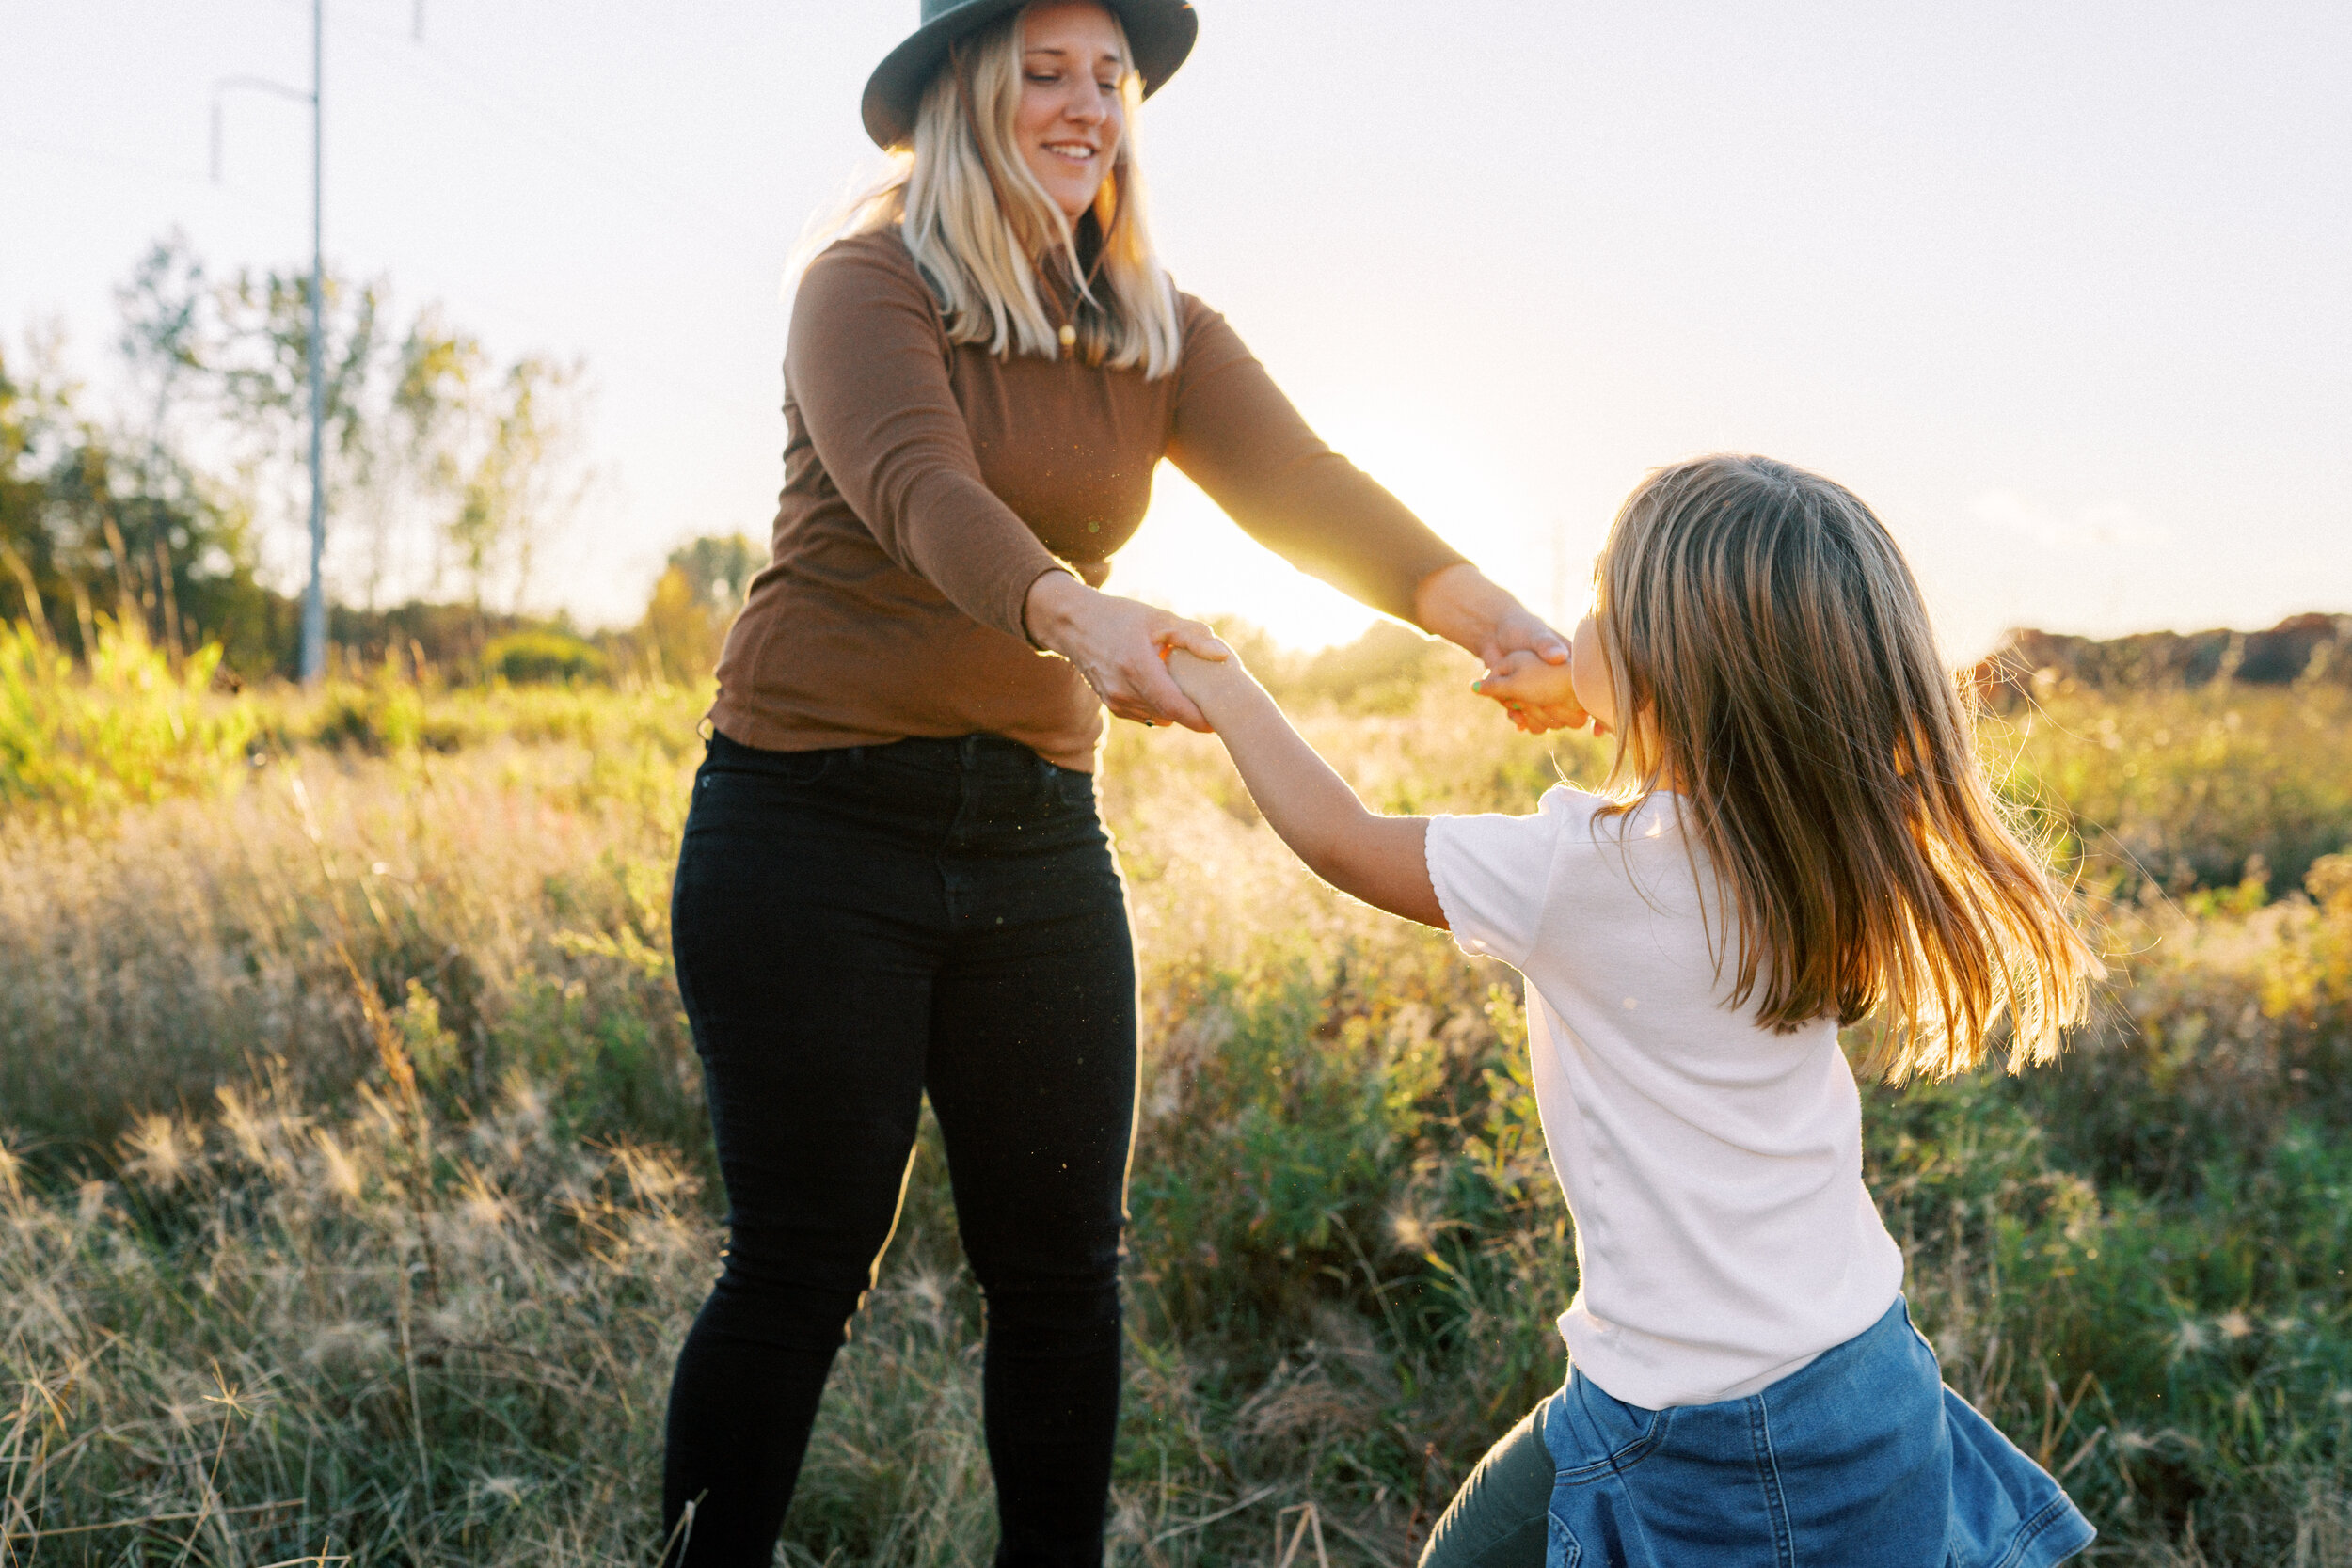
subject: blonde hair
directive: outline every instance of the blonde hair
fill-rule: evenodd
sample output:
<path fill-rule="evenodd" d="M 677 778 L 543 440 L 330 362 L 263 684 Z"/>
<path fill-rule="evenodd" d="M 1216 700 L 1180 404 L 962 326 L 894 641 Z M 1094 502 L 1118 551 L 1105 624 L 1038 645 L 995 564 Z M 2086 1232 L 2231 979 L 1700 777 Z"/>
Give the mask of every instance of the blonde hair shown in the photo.
<path fill-rule="evenodd" d="M 892 167 L 882 178 L 811 228 L 797 253 L 804 261 L 836 239 L 898 226 L 911 253 L 939 299 L 950 341 L 984 345 L 991 354 L 1058 357 L 1063 348 L 1043 299 L 1048 288 L 1069 299 L 1077 353 L 1090 365 L 1163 377 L 1177 369 L 1183 341 L 1175 291 L 1152 242 L 1135 135 L 1142 85 L 1115 13 L 1123 67 L 1120 90 L 1125 119 L 1111 166 L 1091 206 L 1073 226 L 1040 184 L 1018 149 L 1014 129 L 1022 93 L 1024 8 L 954 43 L 921 96 L 910 145 L 892 150 Z"/>
<path fill-rule="evenodd" d="M 1842 485 L 1781 462 L 1714 454 L 1655 471 L 1620 508 L 1597 566 L 1596 609 L 1621 720 L 1612 782 L 1626 789 L 1621 813 L 1674 779 L 1685 827 L 1706 854 L 1726 920 L 1736 917 L 1735 1006 L 1754 1001 L 1758 1021 L 1784 1033 L 1828 1015 L 1849 1025 L 1875 1013 L 1883 1026 L 1874 1066 L 1889 1079 L 1950 1075 L 1979 1066 L 2002 1012 L 2010 1014 L 2010 1070 L 2055 1055 L 2062 1031 L 2082 1019 L 2087 986 L 2104 968 L 2068 919 L 2062 893 L 1988 787 L 1976 750 L 1973 711 L 1938 653 L 1920 591 L 1896 543 L 1869 508 Z"/>

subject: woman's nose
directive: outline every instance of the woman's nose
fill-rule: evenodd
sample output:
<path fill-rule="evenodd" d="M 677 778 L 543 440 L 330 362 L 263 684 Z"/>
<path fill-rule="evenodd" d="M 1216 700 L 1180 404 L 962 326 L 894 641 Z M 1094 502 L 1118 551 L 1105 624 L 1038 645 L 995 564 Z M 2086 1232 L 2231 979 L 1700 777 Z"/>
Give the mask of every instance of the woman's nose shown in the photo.
<path fill-rule="evenodd" d="M 1072 94 L 1064 108 L 1065 118 L 1081 124 L 1091 126 L 1103 123 L 1110 114 L 1113 94 L 1089 79 Z"/>

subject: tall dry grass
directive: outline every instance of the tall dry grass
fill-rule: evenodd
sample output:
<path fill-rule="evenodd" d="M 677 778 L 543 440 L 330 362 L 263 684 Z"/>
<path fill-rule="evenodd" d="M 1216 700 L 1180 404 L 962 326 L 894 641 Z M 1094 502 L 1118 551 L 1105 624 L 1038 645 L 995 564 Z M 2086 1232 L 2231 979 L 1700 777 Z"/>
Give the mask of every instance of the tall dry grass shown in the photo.
<path fill-rule="evenodd" d="M 697 705 L 686 693 L 436 693 L 385 678 L 311 703 L 276 703 L 240 784 L 74 824 L 23 810 L 0 820 L 0 1561 L 607 1563 L 648 1559 L 666 1360 L 714 1269 L 718 1229 L 695 1074 L 667 968 L 666 895 Z M 1552 1319 L 1574 1287 L 1569 1225 L 1541 1149 L 1512 977 L 1318 887 L 1274 843 L 1210 739 L 1125 731 L 1108 757 L 1105 804 L 1123 850 L 1145 968 L 1145 1078 L 1135 1184 L 1129 1393 L 1111 1528 L 1115 1561 L 1191 1566 L 1327 1556 L 1334 1562 L 1402 1563 L 1477 1452 L 1561 1375 Z M 2344 1558 L 2352 1433 L 2352 1161 L 2343 1054 L 2352 1025 L 2352 872 L 2313 853 L 2308 891 L 2243 876 L 2264 821 L 2209 789 L 2159 843 L 2212 838 L 2227 886 L 2144 874 L 2111 914 L 2119 978 L 2092 1032 L 2057 1071 L 1869 1097 L 1871 1180 L 1910 1257 L 1912 1302 L 1956 1383 L 2077 1491 L 2119 1562 L 2320 1564 Z M 977 1408 L 978 1302 L 957 1250 L 942 1164 L 927 1132 L 893 1258 L 838 1369 L 788 1535 L 796 1563 L 977 1564 L 993 1541 Z M 1445 668 L 1362 710 L 1309 713 L 1310 733 L 1377 804 L 1410 810 L 1522 809 L 1552 776 L 1597 774 L 1590 746 L 1526 741 L 1461 700 Z M 2094 801 L 2186 800 L 2205 731 L 2115 704 L 2043 714 L 2019 774 Z M 2240 705 L 2238 763 L 2324 803 L 2339 747 L 2300 711 Z M 2091 876 L 2122 886 L 2122 832 L 2083 814 Z"/>

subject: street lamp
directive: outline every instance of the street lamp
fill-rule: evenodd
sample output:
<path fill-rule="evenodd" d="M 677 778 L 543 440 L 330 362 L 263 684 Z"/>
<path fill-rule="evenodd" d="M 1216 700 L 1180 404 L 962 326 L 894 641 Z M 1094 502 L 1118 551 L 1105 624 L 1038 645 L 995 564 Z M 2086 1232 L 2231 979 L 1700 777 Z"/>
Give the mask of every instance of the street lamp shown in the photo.
<path fill-rule="evenodd" d="M 326 669 L 326 620 L 323 576 L 326 526 L 326 499 L 323 466 L 325 407 L 323 308 L 323 0 L 312 0 L 312 86 L 308 93 L 264 78 L 242 75 L 224 78 L 215 84 L 213 105 L 212 174 L 215 184 L 220 180 L 223 95 L 231 90 L 251 88 L 310 103 L 312 111 L 312 216 L 313 252 L 310 287 L 308 372 L 310 421 L 309 451 L 310 495 L 310 570 L 303 606 L 299 674 L 306 685 L 319 680 Z M 418 3 L 421 28 L 421 2 Z"/>

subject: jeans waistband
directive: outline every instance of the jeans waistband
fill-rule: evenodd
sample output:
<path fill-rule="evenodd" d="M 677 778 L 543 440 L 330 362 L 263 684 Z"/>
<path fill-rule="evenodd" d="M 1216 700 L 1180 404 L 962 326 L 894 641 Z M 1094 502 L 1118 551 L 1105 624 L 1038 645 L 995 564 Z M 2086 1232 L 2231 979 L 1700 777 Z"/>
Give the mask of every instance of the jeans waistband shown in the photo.
<path fill-rule="evenodd" d="M 1033 771 L 1042 765 L 1066 772 L 1025 745 L 993 734 L 978 733 L 951 737 L 909 737 L 888 742 L 802 752 L 779 752 L 748 746 L 713 729 L 707 743 L 709 756 L 725 766 L 755 769 L 767 764 L 781 765 L 785 759 L 804 758 L 831 753 L 864 759 L 884 760 L 938 772 L 1004 774 Z"/>

